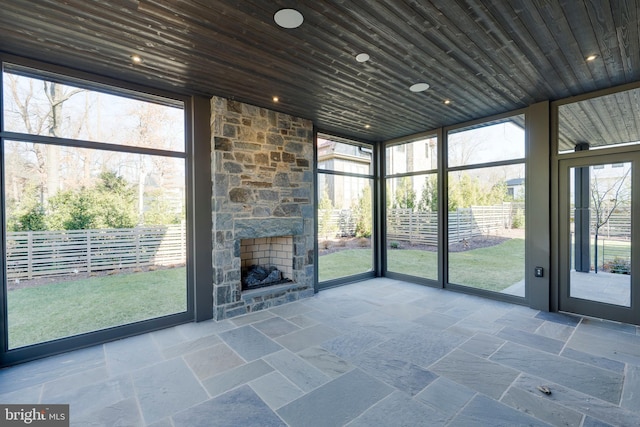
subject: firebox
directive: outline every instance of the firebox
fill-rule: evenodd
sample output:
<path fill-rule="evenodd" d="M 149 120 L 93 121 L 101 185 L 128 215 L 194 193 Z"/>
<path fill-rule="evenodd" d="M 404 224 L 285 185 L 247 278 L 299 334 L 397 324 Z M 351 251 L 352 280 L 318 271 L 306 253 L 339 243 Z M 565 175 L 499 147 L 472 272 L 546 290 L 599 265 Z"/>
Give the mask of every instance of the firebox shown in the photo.
<path fill-rule="evenodd" d="M 242 290 L 246 290 L 265 287 L 283 283 L 288 283 L 292 281 L 293 273 L 293 236 L 278 236 L 274 237 L 269 237 L 242 239 L 240 243 L 241 255 L 241 274 Z"/>

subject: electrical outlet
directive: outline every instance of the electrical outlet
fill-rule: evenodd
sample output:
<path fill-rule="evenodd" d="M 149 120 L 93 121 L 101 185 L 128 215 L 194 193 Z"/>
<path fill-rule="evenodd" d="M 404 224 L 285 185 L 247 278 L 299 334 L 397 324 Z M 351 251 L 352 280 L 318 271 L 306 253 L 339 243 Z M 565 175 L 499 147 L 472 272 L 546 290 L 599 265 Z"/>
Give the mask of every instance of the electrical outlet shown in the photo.
<path fill-rule="evenodd" d="M 543 273 L 544 273 L 543 267 L 535 267 L 534 272 L 534 276 L 537 277 L 543 277 Z"/>

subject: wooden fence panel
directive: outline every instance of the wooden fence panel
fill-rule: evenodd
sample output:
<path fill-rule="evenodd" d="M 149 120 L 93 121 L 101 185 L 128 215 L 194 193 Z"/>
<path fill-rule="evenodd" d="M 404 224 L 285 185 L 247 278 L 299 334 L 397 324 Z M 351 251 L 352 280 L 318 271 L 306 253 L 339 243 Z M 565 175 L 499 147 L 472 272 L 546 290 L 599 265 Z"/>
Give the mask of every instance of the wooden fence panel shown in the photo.
<path fill-rule="evenodd" d="M 524 203 L 505 203 L 497 206 L 476 206 L 449 212 L 449 243 L 455 243 L 478 236 L 487 235 L 494 233 L 501 229 L 511 228 L 514 217 L 518 211 L 524 212 Z M 436 212 L 415 212 L 409 209 L 390 209 L 387 213 L 387 241 L 408 242 L 412 244 L 437 245 L 438 227 Z M 325 210 L 319 210 L 318 216 L 320 220 L 319 231 L 320 238 L 350 237 L 355 235 L 355 219 L 351 210 L 333 210 L 327 215 Z"/>
<path fill-rule="evenodd" d="M 182 264 L 186 262 L 186 229 L 183 225 L 140 227 L 129 229 L 73 230 L 56 231 L 7 232 L 7 276 L 8 280 L 25 279 L 79 273 L 87 273 L 125 268 L 146 267 L 146 266 Z"/>

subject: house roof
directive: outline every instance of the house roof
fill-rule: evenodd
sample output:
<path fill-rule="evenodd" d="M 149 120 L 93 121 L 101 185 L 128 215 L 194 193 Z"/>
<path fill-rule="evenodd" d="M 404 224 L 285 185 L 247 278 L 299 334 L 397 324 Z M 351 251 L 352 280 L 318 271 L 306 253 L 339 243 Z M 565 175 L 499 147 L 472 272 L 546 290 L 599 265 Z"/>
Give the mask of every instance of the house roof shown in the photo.
<path fill-rule="evenodd" d="M 0 51 L 187 94 L 218 95 L 310 119 L 322 130 L 369 141 L 386 140 L 517 109 L 545 100 L 554 100 L 640 80 L 640 3 L 632 1 L 488 0 L 381 0 L 364 2 L 312 0 L 199 0 L 185 1 L 163 0 L 62 1 L 0 0 Z M 274 15 L 279 9 L 295 7 L 305 19 L 299 28 L 280 28 L 274 21 Z M 574 128 L 575 134 L 565 141 L 568 148 L 587 131 Z M 427 82 L 429 89 L 423 92 L 410 92 L 410 85 Z M 591 117 L 592 111 L 576 111 L 567 117 Z M 599 133 L 625 126 L 623 119 Z M 359 63 L 355 57 L 365 52 L 370 60 Z M 132 64 L 131 55 L 140 54 L 142 63 Z M 624 99 L 622 110 L 634 100 Z"/>

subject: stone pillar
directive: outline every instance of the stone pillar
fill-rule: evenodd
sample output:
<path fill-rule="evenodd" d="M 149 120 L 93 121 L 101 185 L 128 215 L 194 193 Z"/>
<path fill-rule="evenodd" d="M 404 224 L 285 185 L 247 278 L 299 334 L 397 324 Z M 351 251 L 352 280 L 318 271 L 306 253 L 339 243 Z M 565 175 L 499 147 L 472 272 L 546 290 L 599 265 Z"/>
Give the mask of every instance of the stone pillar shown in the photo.
<path fill-rule="evenodd" d="M 220 320 L 313 294 L 314 255 L 314 224 L 315 210 L 313 160 L 313 127 L 311 121 L 222 98 L 215 97 L 211 99 L 212 115 L 212 205 L 213 249 L 212 256 L 214 283 L 214 317 Z M 292 234 L 294 249 L 292 263 L 295 286 L 270 296 L 261 295 L 259 301 L 244 299 L 241 288 L 240 239 L 276 236 Z"/>

